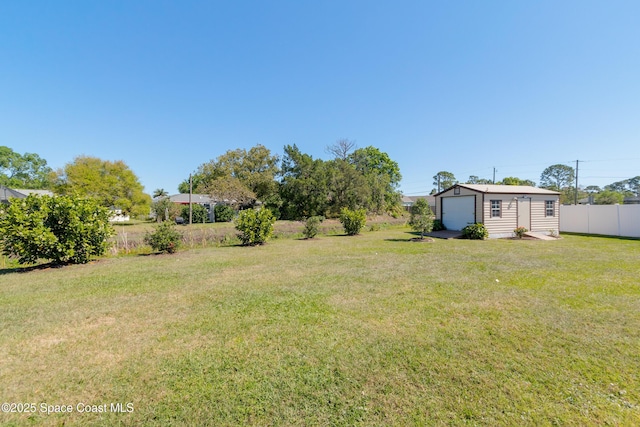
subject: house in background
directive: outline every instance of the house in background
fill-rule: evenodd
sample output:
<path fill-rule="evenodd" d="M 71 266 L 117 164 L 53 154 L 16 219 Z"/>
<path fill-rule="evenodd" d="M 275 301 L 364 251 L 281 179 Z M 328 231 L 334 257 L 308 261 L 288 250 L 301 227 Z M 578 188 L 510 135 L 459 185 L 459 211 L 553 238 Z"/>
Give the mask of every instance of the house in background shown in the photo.
<path fill-rule="evenodd" d="M 39 195 L 44 195 L 53 196 L 53 192 L 49 190 L 18 189 L 13 189 L 0 185 L 0 203 L 9 204 L 9 199 L 14 198 L 20 199 L 28 197 L 28 195 L 32 194 Z"/>
<path fill-rule="evenodd" d="M 217 202 L 208 195 L 204 194 L 191 194 L 191 203 L 202 205 L 206 209 L 208 213 L 209 221 L 215 222 L 215 215 L 214 208 Z M 189 205 L 189 193 L 181 193 L 169 196 L 170 202 L 181 205 Z"/>
<path fill-rule="evenodd" d="M 488 231 L 491 238 L 511 237 L 515 228 L 523 226 L 530 231 L 548 235 L 559 233 L 559 192 L 528 186 L 493 185 L 489 184 L 457 184 L 436 194 L 436 219 L 440 220 L 448 230 L 461 230 L 468 225 L 476 223 L 483 223 Z"/>
<path fill-rule="evenodd" d="M 435 213 L 435 196 L 429 195 L 424 196 L 402 196 L 402 204 L 405 210 L 410 212 L 412 207 L 418 199 L 425 199 L 427 200 L 432 211 Z"/>

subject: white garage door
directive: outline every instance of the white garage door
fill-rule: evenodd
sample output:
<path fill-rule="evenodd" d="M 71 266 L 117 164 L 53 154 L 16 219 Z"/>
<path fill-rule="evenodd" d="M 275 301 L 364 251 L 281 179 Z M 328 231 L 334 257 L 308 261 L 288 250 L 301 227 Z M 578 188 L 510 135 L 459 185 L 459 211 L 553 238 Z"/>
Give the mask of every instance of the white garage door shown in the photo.
<path fill-rule="evenodd" d="M 448 230 L 461 230 L 468 225 L 475 223 L 475 196 L 462 196 L 458 197 L 448 197 L 442 198 L 442 219 L 443 223 Z"/>

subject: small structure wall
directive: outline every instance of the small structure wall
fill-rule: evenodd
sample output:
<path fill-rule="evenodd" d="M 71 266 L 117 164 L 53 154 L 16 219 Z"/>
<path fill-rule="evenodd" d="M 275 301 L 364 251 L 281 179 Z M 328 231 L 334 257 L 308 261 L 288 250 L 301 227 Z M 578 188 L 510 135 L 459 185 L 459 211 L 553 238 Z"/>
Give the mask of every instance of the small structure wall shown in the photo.
<path fill-rule="evenodd" d="M 517 201 L 524 198 L 529 199 L 529 211 L 530 225 L 526 228 L 530 231 L 548 234 L 558 234 L 560 227 L 560 206 L 558 194 L 497 193 L 481 192 L 461 186 L 455 195 L 456 186 L 443 192 L 436 197 L 436 218 L 442 221 L 442 210 L 443 198 L 456 197 L 475 196 L 475 222 L 484 224 L 492 238 L 511 237 L 514 229 L 518 228 L 518 209 L 523 207 Z M 491 200 L 501 200 L 501 217 L 491 217 Z M 546 217 L 546 203 L 549 199 L 554 202 L 554 216 Z"/>

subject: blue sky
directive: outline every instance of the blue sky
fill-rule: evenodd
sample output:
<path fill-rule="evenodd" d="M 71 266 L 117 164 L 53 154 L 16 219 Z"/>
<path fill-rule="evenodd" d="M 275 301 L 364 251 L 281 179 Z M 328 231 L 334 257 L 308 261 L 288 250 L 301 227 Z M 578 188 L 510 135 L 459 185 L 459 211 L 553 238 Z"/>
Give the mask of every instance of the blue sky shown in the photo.
<path fill-rule="evenodd" d="M 400 189 L 406 194 L 429 193 L 437 171 L 451 171 L 461 182 L 474 174 L 484 178 L 512 176 L 539 181 L 541 172 L 551 164 L 580 162 L 580 185 L 604 185 L 640 174 L 640 2 L 634 1 L 376 1 L 69 1 L 8 1 L 0 3 L 0 143 L 20 152 L 38 152 L 55 170 L 83 154 L 110 160 L 124 160 L 139 177 L 147 192 L 162 187 L 171 193 L 197 166 L 231 149 L 264 145 L 279 155 L 286 144 L 296 144 L 303 152 L 328 160 L 325 148 L 343 137 L 355 141 L 359 147 L 374 145 L 398 162 L 403 178 Z"/>

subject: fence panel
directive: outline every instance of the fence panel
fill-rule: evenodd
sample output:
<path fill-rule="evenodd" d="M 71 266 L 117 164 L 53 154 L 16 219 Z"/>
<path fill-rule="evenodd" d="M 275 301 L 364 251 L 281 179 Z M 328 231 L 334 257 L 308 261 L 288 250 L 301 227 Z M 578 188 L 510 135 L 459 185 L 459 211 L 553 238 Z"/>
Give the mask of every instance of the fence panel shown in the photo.
<path fill-rule="evenodd" d="M 571 232 L 631 237 L 640 237 L 640 205 L 564 205 L 560 207 L 560 232 Z"/>

